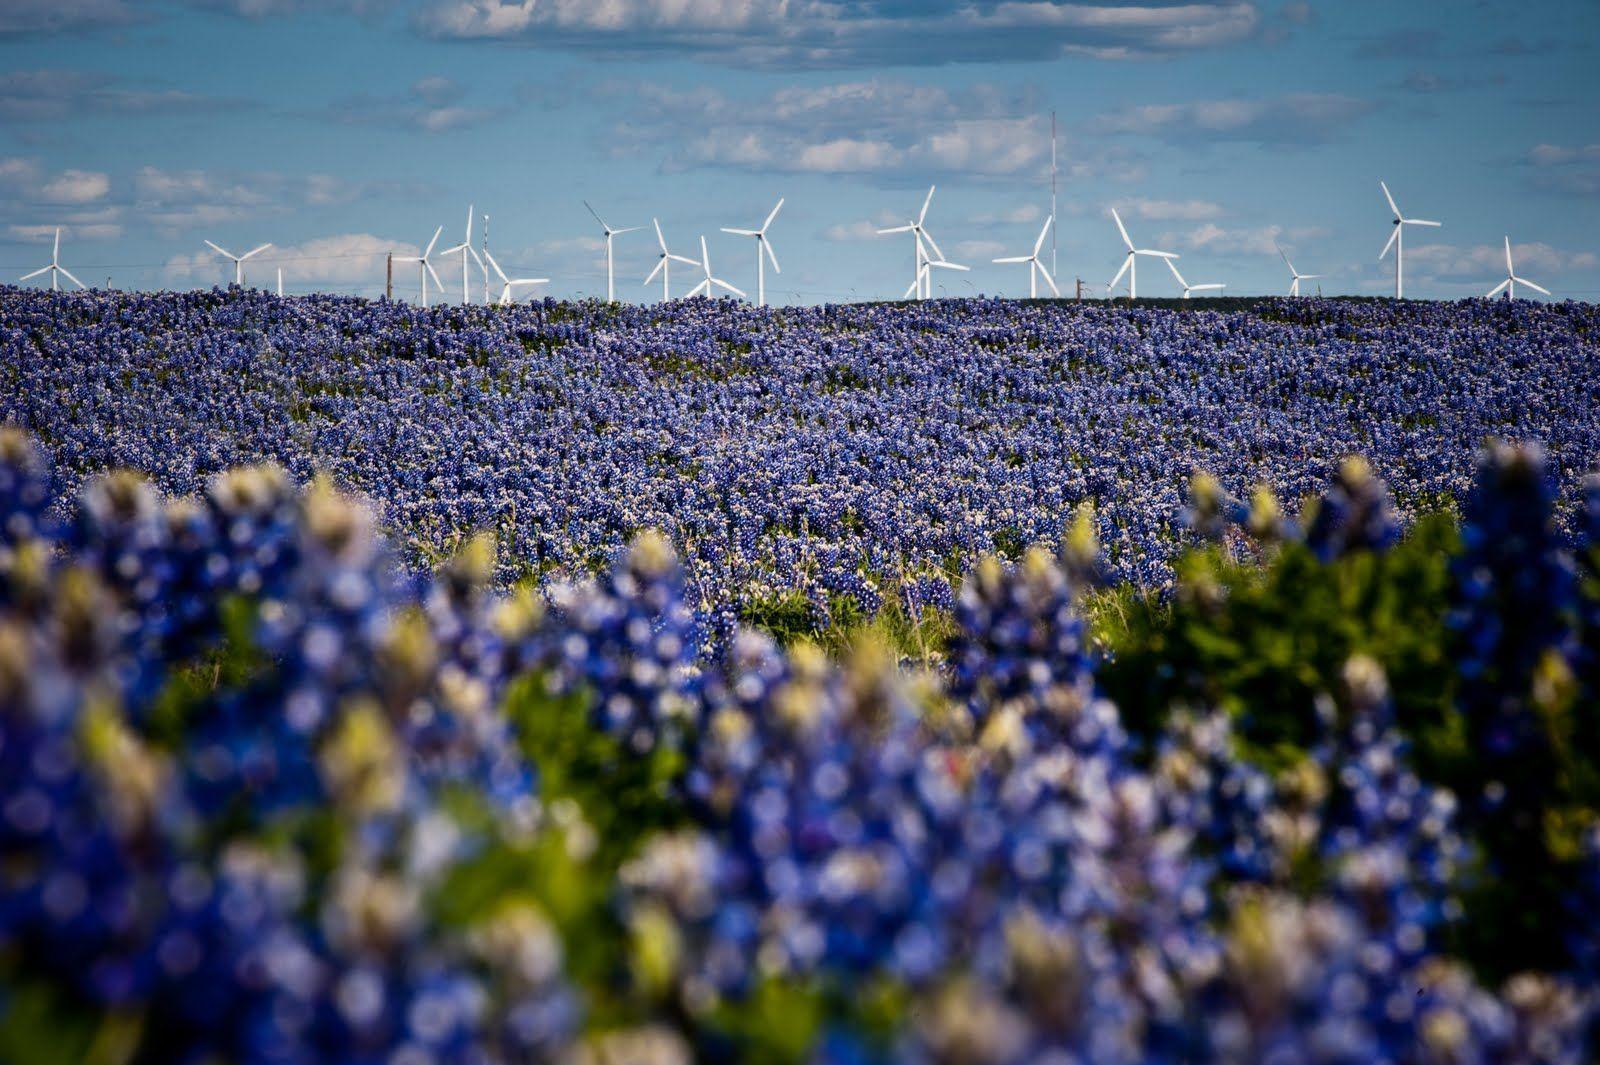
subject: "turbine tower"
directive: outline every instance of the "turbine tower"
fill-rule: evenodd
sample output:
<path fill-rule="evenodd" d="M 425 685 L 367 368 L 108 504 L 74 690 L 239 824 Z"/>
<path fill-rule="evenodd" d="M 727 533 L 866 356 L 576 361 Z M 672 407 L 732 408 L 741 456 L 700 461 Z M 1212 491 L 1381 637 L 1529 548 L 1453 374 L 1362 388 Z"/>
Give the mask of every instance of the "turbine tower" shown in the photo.
<path fill-rule="evenodd" d="M 1179 258 L 1176 254 L 1162 251 L 1136 248 L 1129 235 L 1116 209 L 1112 208 L 1112 214 L 1120 234 L 1127 248 L 1127 253 L 1121 269 L 1107 286 L 1108 295 L 1125 273 L 1129 275 L 1129 300 L 1137 299 L 1137 259 L 1140 255 L 1165 259 L 1169 261 Z"/>
<path fill-rule="evenodd" d="M 776 273 L 782 272 L 766 234 L 768 229 L 784 204 L 785 200 L 781 197 L 759 229 L 753 230 L 723 227 L 722 232 L 755 238 L 757 245 L 756 255 L 758 267 L 758 283 L 757 306 L 765 306 L 764 273 L 765 259 L 769 257 Z"/>
<path fill-rule="evenodd" d="M 598 214 L 592 206 L 585 200 L 584 205 L 589 212 L 601 226 L 604 234 L 606 245 L 607 293 L 607 302 L 615 302 L 614 287 L 614 273 L 613 240 L 618 235 L 637 231 L 642 227 L 632 227 L 617 229 L 612 229 Z"/>
<path fill-rule="evenodd" d="M 261 245 L 241 256 L 236 256 L 207 239 L 205 243 L 216 252 L 222 256 L 233 261 L 235 268 L 235 285 L 243 288 L 243 277 L 242 266 L 243 262 L 273 246 L 271 243 Z"/>
<path fill-rule="evenodd" d="M 1440 222 L 1406 218 L 1402 214 L 1385 183 L 1380 181 L 1381 188 L 1394 216 L 1393 223 L 1394 231 L 1379 258 L 1380 262 L 1393 247 L 1396 253 L 1395 266 L 1395 299 L 1403 299 L 1403 234 L 1405 225 L 1415 225 L 1437 228 L 1441 226 Z"/>
<path fill-rule="evenodd" d="M 488 263 L 504 285 L 498 302 L 500 306 L 506 306 L 513 302 L 511 298 L 514 288 L 521 286 L 528 286 L 548 284 L 549 278 L 509 278 L 491 254 L 485 248 L 484 255 Z"/>
<path fill-rule="evenodd" d="M 1183 278 L 1172 259 L 1164 259 L 1166 263 L 1183 290 L 1183 299 L 1189 299 L 1192 291 L 1221 291 L 1225 289 L 1225 285 L 1220 283 L 1214 283 L 1191 285 Z"/>
<path fill-rule="evenodd" d="M 64 275 L 81 289 L 88 290 L 86 286 L 60 264 L 59 252 L 60 248 L 60 228 L 56 227 L 55 232 L 52 259 L 48 265 L 23 276 L 20 281 L 27 281 L 46 273 L 50 273 L 50 286 L 52 292 L 59 291 L 59 276 Z"/>
<path fill-rule="evenodd" d="M 879 229 L 877 233 L 885 235 L 909 232 L 914 235 L 914 279 L 906 298 L 914 291 L 918 299 L 925 299 L 929 294 L 927 287 L 930 272 L 925 268 L 929 261 L 928 254 L 929 248 L 942 266 L 944 257 L 936 242 L 925 226 L 926 219 L 936 187 L 931 185 L 922 208 L 916 219 L 902 226 Z"/>
<path fill-rule="evenodd" d="M 1030 264 L 1030 298 L 1038 299 L 1037 280 L 1042 275 L 1052 292 L 1059 298 L 1060 293 L 1050 273 L 1043 265 L 1039 257 L 1042 249 L 1044 240 L 1054 222 L 1054 215 L 1048 218 L 1041 229 L 1031 254 L 1027 256 L 998 258 L 992 261 L 998 264 L 1017 264 L 1026 263 Z"/>
<path fill-rule="evenodd" d="M 1505 236 L 1505 254 L 1507 273 L 1507 279 L 1486 294 L 1486 298 L 1492 298 L 1499 294 L 1502 290 L 1506 291 L 1508 298 L 1516 299 L 1516 285 L 1520 283 L 1547 296 L 1552 295 L 1550 291 L 1529 280 L 1521 278 L 1515 275 L 1509 236 Z"/>
<path fill-rule="evenodd" d="M 435 283 L 442 293 L 443 286 L 430 261 L 433 250 L 442 232 L 442 226 L 439 226 L 422 254 L 416 257 L 405 257 L 393 259 L 397 263 L 405 263 L 414 262 L 419 264 L 421 307 L 428 307 L 428 276 L 432 276 Z"/>
<path fill-rule="evenodd" d="M 668 249 L 658 219 L 652 218 L 660 250 L 656 267 L 652 270 L 642 284 L 650 285 L 658 273 L 661 275 L 663 287 L 662 298 L 664 302 L 670 300 L 670 262 L 675 261 L 692 266 L 701 265 L 695 261 L 672 253 Z"/>
<path fill-rule="evenodd" d="M 461 256 L 461 273 L 463 286 L 462 305 L 470 304 L 469 258 L 478 259 L 480 266 L 484 264 L 476 249 L 471 246 L 474 210 L 469 204 L 464 240 L 459 244 L 443 251 L 440 255 L 447 256 L 460 252 Z"/>
<path fill-rule="evenodd" d="M 702 259 L 700 264 L 704 272 L 704 279 L 688 293 L 690 298 L 703 294 L 708 298 L 713 298 L 713 286 L 719 287 L 734 295 L 742 298 L 746 297 L 746 293 L 726 282 L 713 276 L 709 262 L 709 254 L 705 238 L 702 234 L 700 240 L 702 247 Z"/>
<path fill-rule="evenodd" d="M 1324 275 L 1300 275 L 1281 248 L 1275 244 L 1275 248 L 1291 272 L 1292 282 L 1288 295 L 1292 297 L 1297 297 L 1301 295 L 1300 288 L 1300 281 L 1320 278 Z"/>

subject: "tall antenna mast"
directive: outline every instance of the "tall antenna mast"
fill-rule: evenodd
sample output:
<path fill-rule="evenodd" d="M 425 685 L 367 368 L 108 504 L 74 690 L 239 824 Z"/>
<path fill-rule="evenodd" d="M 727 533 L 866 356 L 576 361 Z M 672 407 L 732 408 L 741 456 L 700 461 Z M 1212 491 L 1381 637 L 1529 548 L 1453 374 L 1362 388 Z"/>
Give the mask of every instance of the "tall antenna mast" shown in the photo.
<path fill-rule="evenodd" d="M 1051 218 L 1059 220 L 1059 216 L 1057 212 L 1057 136 L 1056 113 L 1053 109 L 1051 119 Z M 1051 227 L 1052 256 L 1051 269 L 1051 276 L 1055 275 L 1057 271 L 1057 238 L 1058 222 Z"/>

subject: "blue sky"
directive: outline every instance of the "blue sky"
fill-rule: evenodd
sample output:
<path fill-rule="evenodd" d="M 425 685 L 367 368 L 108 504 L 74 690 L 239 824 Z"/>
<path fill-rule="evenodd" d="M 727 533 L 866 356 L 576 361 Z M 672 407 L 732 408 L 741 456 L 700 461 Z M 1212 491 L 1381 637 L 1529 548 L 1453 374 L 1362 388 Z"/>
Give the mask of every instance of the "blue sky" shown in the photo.
<path fill-rule="evenodd" d="M 272 240 L 249 280 L 268 285 L 281 265 L 289 291 L 382 292 L 384 251 L 412 251 L 443 223 L 442 247 L 459 240 L 468 203 L 490 216 L 490 247 L 511 274 L 552 276 L 557 296 L 604 293 L 603 252 L 583 198 L 619 227 L 661 222 L 675 253 L 691 254 L 706 233 L 716 273 L 754 293 L 753 243 L 716 230 L 757 225 L 780 195 L 788 200 L 771 233 L 784 273 L 768 278 L 772 302 L 898 297 L 911 280 L 909 241 L 870 232 L 915 212 L 929 184 L 939 184 L 928 224 L 945 252 L 974 271 L 940 276 L 949 293 L 1026 293 L 1026 270 L 988 261 L 1028 251 L 1049 207 L 1050 111 L 1060 114 L 1058 280 L 1065 291 L 1079 276 L 1103 292 L 1122 255 L 1107 209 L 1117 204 L 1139 244 L 1175 251 L 1190 283 L 1226 281 L 1230 293 L 1284 292 L 1288 281 L 1275 241 L 1329 293 L 1379 294 L 1393 288 L 1389 265 L 1376 262 L 1390 228 L 1377 181 L 1386 179 L 1407 213 L 1444 222 L 1442 230 L 1408 232 L 1408 296 L 1480 295 L 1503 276 L 1502 236 L 1512 237 L 1519 274 L 1571 297 L 1600 300 L 1600 3 L 1590 0 L 1392 2 L 957 0 L 350 0 L 316 3 L 287 0 L 7 0 L 0 4 L 0 266 L 8 280 L 47 262 L 53 226 L 64 226 L 63 263 L 86 282 L 132 287 L 208 287 L 232 275 L 202 239 L 239 251 Z M 652 300 L 653 234 L 638 232 L 617 241 L 619 298 Z M 1173 278 L 1150 261 L 1141 269 L 1140 295 L 1175 295 Z M 415 275 L 399 274 L 398 294 L 415 296 Z M 459 268 L 438 270 L 458 292 Z"/>

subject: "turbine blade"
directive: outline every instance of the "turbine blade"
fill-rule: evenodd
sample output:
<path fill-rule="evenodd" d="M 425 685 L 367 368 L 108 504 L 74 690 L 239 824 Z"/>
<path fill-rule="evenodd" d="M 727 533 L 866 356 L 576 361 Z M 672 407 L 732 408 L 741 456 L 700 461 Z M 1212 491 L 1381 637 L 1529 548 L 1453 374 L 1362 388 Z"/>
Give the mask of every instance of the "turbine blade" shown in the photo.
<path fill-rule="evenodd" d="M 1020 256 L 1016 257 L 994 258 L 992 262 L 998 264 L 1014 264 L 1034 261 L 1032 256 Z"/>
<path fill-rule="evenodd" d="M 1512 283 L 1509 278 L 1492 289 L 1486 294 L 1485 298 L 1492 298 L 1502 292 Z"/>
<path fill-rule="evenodd" d="M 1514 276 L 1514 268 L 1512 258 L 1511 247 L 1508 234 L 1504 239 L 1505 254 L 1508 276 Z"/>
<path fill-rule="evenodd" d="M 442 225 L 436 228 L 436 231 L 422 255 L 422 259 L 426 260 L 432 253 L 437 241 L 442 233 Z"/>
<path fill-rule="evenodd" d="M 761 246 L 770 260 L 775 272 L 781 274 L 781 268 L 775 255 L 770 241 L 763 239 L 761 242 Z"/>
<path fill-rule="evenodd" d="M 1388 253 L 1395 244 L 1399 236 L 1401 226 L 1395 225 L 1389 239 L 1378 259 L 1380 261 L 1387 257 Z"/>
<path fill-rule="evenodd" d="M 1165 259 L 1164 261 L 1175 278 L 1178 281 L 1179 285 L 1187 290 L 1191 287 L 1187 283 L 1182 277 L 1174 263 L 1171 259 Z"/>
<path fill-rule="evenodd" d="M 920 229 L 920 235 L 925 238 L 935 257 L 941 260 L 945 258 L 942 252 L 932 234 L 925 229 Z"/>
<path fill-rule="evenodd" d="M 882 229 L 878 229 L 877 232 L 880 235 L 897 234 L 911 231 L 916 227 L 909 225 Z"/>
<path fill-rule="evenodd" d="M 53 268 L 53 264 L 41 268 L 23 276 L 18 280 L 22 281 L 26 281 L 39 276 L 48 272 Z"/>
<path fill-rule="evenodd" d="M 1033 249 L 1033 256 L 1037 257 L 1041 249 L 1046 236 L 1054 220 L 1053 214 L 1047 218 L 1040 231 Z"/>
<path fill-rule="evenodd" d="M 1525 279 L 1517 278 L 1516 282 L 1548 296 L 1553 295 L 1550 291 L 1535 283 Z"/>
<path fill-rule="evenodd" d="M 445 289 L 442 282 L 431 264 L 424 259 L 423 262 L 428 274 L 433 278 L 435 284 L 441 292 Z"/>
<path fill-rule="evenodd" d="M 226 258 L 232 259 L 235 257 L 224 249 L 207 239 L 203 242 L 215 251 Z"/>
<path fill-rule="evenodd" d="M 502 282 L 509 283 L 509 280 L 504 272 L 490 252 L 486 250 L 484 256 L 490 266 Z"/>
<path fill-rule="evenodd" d="M 609 231 L 611 236 L 614 236 L 639 231 L 643 227 L 628 227 Z"/>
<path fill-rule="evenodd" d="M 1174 253 L 1169 253 L 1161 251 L 1145 249 L 1138 249 L 1135 254 L 1143 255 L 1171 260 L 1181 257 Z"/>
<path fill-rule="evenodd" d="M 609 233 L 610 229 L 587 200 L 582 200 L 583 204 L 590 214 L 601 226 L 603 230 Z"/>
<path fill-rule="evenodd" d="M 925 220 L 935 192 L 936 187 L 931 185 L 918 218 L 918 226 Z"/>
<path fill-rule="evenodd" d="M 928 266 L 955 270 L 965 272 L 970 272 L 971 267 L 964 265 L 940 260 L 928 263 Z"/>
<path fill-rule="evenodd" d="M 1436 228 L 1441 227 L 1442 223 L 1435 221 L 1416 219 L 1404 219 L 1402 223 L 1406 224 L 1417 225 Z"/>
<path fill-rule="evenodd" d="M 741 298 L 747 298 L 745 292 L 720 279 L 711 279 L 716 285 Z"/>
<path fill-rule="evenodd" d="M 1400 219 L 1402 216 L 1395 201 L 1387 187 L 1386 183 L 1379 181 L 1384 195 L 1396 218 Z"/>
<path fill-rule="evenodd" d="M 663 254 L 667 254 L 667 248 L 662 230 L 657 219 L 652 220 L 658 240 L 660 246 Z"/>
<path fill-rule="evenodd" d="M 665 257 L 672 260 L 686 265 L 695 266 L 703 265 L 699 262 L 686 257 L 674 254 L 670 254 Z"/>
<path fill-rule="evenodd" d="M 1114 289 L 1131 266 L 1134 257 L 1131 251 L 1125 258 L 1122 266 L 1115 276 L 1107 285 L 1108 290 Z"/>
<path fill-rule="evenodd" d="M 1045 280 L 1053 293 L 1059 298 L 1060 292 L 1053 278 L 1047 269 L 1038 260 L 1033 260 L 1033 266 Z"/>
<path fill-rule="evenodd" d="M 667 256 L 660 257 L 655 267 L 644 280 L 643 285 L 650 285 L 665 267 L 667 262 Z"/>
<path fill-rule="evenodd" d="M 754 237 L 760 235 L 758 231 L 753 230 L 722 227 L 720 231 L 730 234 Z"/>
<path fill-rule="evenodd" d="M 77 279 L 76 277 L 63 267 L 57 267 L 60 273 L 69 279 L 81 289 L 87 290 L 87 286 Z"/>
<path fill-rule="evenodd" d="M 709 262 L 709 255 L 707 243 L 703 234 L 699 239 L 702 246 L 702 264 L 709 280 L 711 273 Z"/>
<path fill-rule="evenodd" d="M 53 262 L 59 262 L 59 254 L 61 231 L 61 227 L 55 227 L 54 235 L 53 256 Z"/>
<path fill-rule="evenodd" d="M 923 272 L 919 270 L 914 280 L 903 295 L 902 299 L 909 299 L 917 289 L 920 284 Z"/>
<path fill-rule="evenodd" d="M 273 246 L 270 242 L 257 247 L 240 257 L 240 261 L 247 260 L 255 255 L 272 247 Z"/>
<path fill-rule="evenodd" d="M 761 232 L 765 232 L 779 213 L 785 202 L 784 197 L 780 199 L 767 217 L 761 228 Z"/>
<path fill-rule="evenodd" d="M 1111 212 L 1121 236 L 1130 251 L 1134 251 L 1134 245 L 1117 211 L 1113 206 Z"/>

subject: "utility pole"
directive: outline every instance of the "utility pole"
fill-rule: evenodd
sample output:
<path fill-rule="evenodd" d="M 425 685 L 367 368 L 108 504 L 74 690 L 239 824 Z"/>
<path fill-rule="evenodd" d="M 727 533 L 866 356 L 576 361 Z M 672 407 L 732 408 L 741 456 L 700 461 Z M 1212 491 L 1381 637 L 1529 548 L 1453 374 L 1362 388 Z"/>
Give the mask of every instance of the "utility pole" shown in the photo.
<path fill-rule="evenodd" d="M 386 276 L 385 299 L 389 301 L 393 300 L 393 253 L 389 252 L 386 258 Z"/>

